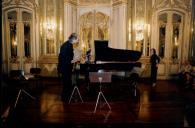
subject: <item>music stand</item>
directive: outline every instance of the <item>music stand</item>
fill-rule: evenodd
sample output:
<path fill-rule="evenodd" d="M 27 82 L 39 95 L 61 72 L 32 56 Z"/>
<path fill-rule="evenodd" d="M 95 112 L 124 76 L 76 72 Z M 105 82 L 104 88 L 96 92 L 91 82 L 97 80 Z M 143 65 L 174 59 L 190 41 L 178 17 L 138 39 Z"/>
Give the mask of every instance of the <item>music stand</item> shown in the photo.
<path fill-rule="evenodd" d="M 111 108 L 108 102 L 103 93 L 101 87 L 102 89 L 102 83 L 110 83 L 111 81 L 111 72 L 103 72 L 100 71 L 96 72 L 90 72 L 89 74 L 90 82 L 99 82 L 99 92 L 97 98 L 95 107 L 94 112 L 95 114 L 97 109 L 98 103 L 100 103 L 100 98 L 102 97 L 110 110 L 111 110 Z"/>
<path fill-rule="evenodd" d="M 80 99 L 81 99 L 81 100 L 83 104 L 83 99 L 82 98 L 79 90 L 77 86 L 75 85 L 70 98 L 69 100 L 69 104 L 70 104 L 73 97 L 73 96 L 76 92 L 76 90 L 78 94 Z"/>
<path fill-rule="evenodd" d="M 71 96 L 68 103 L 70 104 L 74 94 L 77 92 L 79 96 L 79 97 L 83 104 L 83 99 L 82 98 L 79 90 L 77 86 L 78 76 L 78 74 L 77 69 L 73 74 L 75 76 L 73 78 L 75 82 L 74 86 L 75 85 L 73 90 L 71 94 Z"/>
<path fill-rule="evenodd" d="M 31 98 L 35 100 L 36 98 L 31 95 L 26 91 L 24 89 L 20 89 L 18 93 L 17 98 L 14 105 L 14 107 L 15 109 L 18 102 L 20 96 L 22 92 Z"/>
<path fill-rule="evenodd" d="M 137 95 L 137 82 L 139 78 L 139 75 L 136 73 L 132 73 L 130 77 L 130 84 L 133 88 L 133 96 L 136 97 Z"/>
<path fill-rule="evenodd" d="M 16 80 L 29 80 L 24 77 L 24 71 L 22 70 L 11 70 L 10 73 L 10 77 L 11 77 Z M 28 92 L 21 88 L 20 88 L 19 92 L 18 92 L 16 100 L 14 106 L 14 108 L 16 108 L 18 101 L 22 92 L 28 96 L 33 99 L 35 99 L 35 97 L 34 97 L 28 93 Z"/>

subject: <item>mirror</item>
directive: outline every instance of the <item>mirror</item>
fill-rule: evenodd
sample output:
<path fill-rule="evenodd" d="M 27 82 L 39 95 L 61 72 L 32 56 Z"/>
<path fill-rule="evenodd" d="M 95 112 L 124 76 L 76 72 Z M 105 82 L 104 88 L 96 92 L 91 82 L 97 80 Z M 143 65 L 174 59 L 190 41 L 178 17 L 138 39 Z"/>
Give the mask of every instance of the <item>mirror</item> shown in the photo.
<path fill-rule="evenodd" d="M 30 26 L 31 14 L 27 12 L 23 12 L 22 15 L 23 21 L 24 35 L 24 53 L 25 57 L 30 57 L 31 55 L 30 54 L 30 50 L 31 45 L 30 41 L 31 43 L 30 36 L 30 29 L 31 31 Z"/>
<path fill-rule="evenodd" d="M 173 21 L 172 19 L 173 23 L 172 22 L 173 26 L 173 30 L 172 43 L 172 47 L 173 45 L 172 50 L 172 58 L 174 59 L 178 59 L 178 50 L 179 40 L 180 28 L 181 20 L 181 16 L 177 14 L 173 14 Z"/>
<path fill-rule="evenodd" d="M 163 14 L 159 16 L 159 56 L 162 58 L 164 58 L 165 54 L 165 42 L 166 28 L 167 18 L 167 14 Z"/>
<path fill-rule="evenodd" d="M 17 42 L 18 44 L 17 39 L 17 34 L 16 36 L 17 32 L 17 26 L 16 22 L 17 18 L 17 14 L 16 11 L 12 11 L 8 13 L 9 26 L 10 34 L 9 33 L 10 37 L 10 44 L 11 48 L 10 46 L 11 50 L 11 58 L 13 58 L 17 57 L 17 44 L 18 46 Z"/>

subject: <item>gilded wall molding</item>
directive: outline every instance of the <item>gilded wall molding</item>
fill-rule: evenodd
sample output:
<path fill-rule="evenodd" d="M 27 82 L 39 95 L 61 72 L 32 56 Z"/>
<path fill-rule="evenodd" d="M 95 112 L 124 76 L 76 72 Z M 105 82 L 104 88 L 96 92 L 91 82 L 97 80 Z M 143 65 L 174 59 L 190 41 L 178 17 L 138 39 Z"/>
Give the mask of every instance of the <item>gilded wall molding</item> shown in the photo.
<path fill-rule="evenodd" d="M 152 7 L 154 11 L 157 10 L 159 10 L 169 8 L 178 8 L 182 9 L 186 11 L 191 11 L 192 5 L 191 7 L 192 0 L 154 0 L 153 3 Z"/>
<path fill-rule="evenodd" d="M 112 0 L 78 0 L 78 3 L 81 4 L 111 4 Z"/>
<path fill-rule="evenodd" d="M 52 55 L 54 56 L 47 55 L 49 56 L 45 55 L 44 56 L 40 56 L 38 63 L 41 64 L 57 64 L 58 62 L 58 56 Z"/>
<path fill-rule="evenodd" d="M 36 0 L 3 0 L 2 3 L 2 7 L 4 8 L 8 6 L 26 6 L 32 8 L 37 8 L 38 6 L 38 4 Z"/>
<path fill-rule="evenodd" d="M 113 0 L 112 5 L 113 6 L 115 6 L 123 4 L 127 4 L 127 0 Z"/>
<path fill-rule="evenodd" d="M 64 3 L 69 3 L 73 5 L 78 5 L 78 1 L 76 0 L 64 0 Z"/>

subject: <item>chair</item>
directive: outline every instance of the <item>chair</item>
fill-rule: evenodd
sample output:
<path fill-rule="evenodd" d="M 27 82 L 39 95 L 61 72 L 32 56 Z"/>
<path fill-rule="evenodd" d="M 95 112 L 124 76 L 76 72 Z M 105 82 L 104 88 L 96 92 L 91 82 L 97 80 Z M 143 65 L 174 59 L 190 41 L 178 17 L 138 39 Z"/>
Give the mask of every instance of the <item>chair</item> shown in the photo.
<path fill-rule="evenodd" d="M 36 77 L 40 77 L 41 69 L 42 68 L 31 68 L 30 71 L 30 73 L 34 75 Z"/>
<path fill-rule="evenodd" d="M 24 71 L 22 70 L 11 70 L 10 73 L 10 81 L 11 79 L 14 84 L 16 83 L 14 82 L 20 83 L 17 85 L 26 85 L 26 80 L 24 76 Z M 16 100 L 14 104 L 14 108 L 16 108 L 18 101 L 22 93 L 23 93 L 33 99 L 35 99 L 35 97 L 34 97 L 23 88 L 23 87 L 24 86 L 20 87 L 18 92 Z"/>
<path fill-rule="evenodd" d="M 95 113 L 96 113 L 97 107 L 100 102 L 101 96 L 107 105 L 110 111 L 111 109 L 111 108 L 107 100 L 102 91 L 102 83 L 111 83 L 111 74 L 112 76 L 111 72 L 102 72 L 102 70 L 97 71 L 99 72 L 89 72 L 89 76 L 90 82 L 96 83 L 99 82 L 99 92 L 97 98 L 95 107 L 94 112 Z"/>
<path fill-rule="evenodd" d="M 11 79 L 12 77 L 13 80 L 17 80 L 18 79 L 19 80 L 24 79 L 24 71 L 22 70 L 11 70 L 9 75 Z"/>
<path fill-rule="evenodd" d="M 40 76 L 41 72 L 41 68 L 31 68 L 30 70 L 30 74 L 34 76 L 32 77 L 34 78 L 30 79 L 35 81 L 36 88 L 40 83 L 40 81 L 42 86 L 41 75 Z"/>

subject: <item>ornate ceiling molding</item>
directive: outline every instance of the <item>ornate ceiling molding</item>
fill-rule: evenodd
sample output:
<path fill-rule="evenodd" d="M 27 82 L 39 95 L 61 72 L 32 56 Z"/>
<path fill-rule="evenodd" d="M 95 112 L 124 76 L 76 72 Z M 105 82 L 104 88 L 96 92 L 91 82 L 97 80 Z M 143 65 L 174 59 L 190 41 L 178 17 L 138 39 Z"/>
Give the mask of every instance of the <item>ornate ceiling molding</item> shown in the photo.
<path fill-rule="evenodd" d="M 77 5 L 113 5 L 113 6 L 122 4 L 123 3 L 127 3 L 127 0 L 64 0 L 65 3 L 69 3 Z"/>
<path fill-rule="evenodd" d="M 38 6 L 37 2 L 38 4 L 37 0 L 3 0 L 2 3 L 2 5 L 3 9 L 4 7 L 13 6 L 26 6 L 32 8 L 37 8 Z"/>
<path fill-rule="evenodd" d="M 112 4 L 113 6 L 120 5 L 124 3 L 127 3 L 127 0 L 112 0 Z"/>
<path fill-rule="evenodd" d="M 111 1 L 113 0 L 78 0 L 78 3 L 81 4 L 111 4 Z"/>
<path fill-rule="evenodd" d="M 191 9 L 191 5 L 192 1 L 190 0 L 154 0 L 153 3 L 153 10 L 159 10 L 163 8 L 165 9 L 166 8 L 177 8 L 182 9 L 188 11 L 192 10 Z"/>
<path fill-rule="evenodd" d="M 64 0 L 64 3 L 69 3 L 74 5 L 78 5 L 78 0 Z"/>

